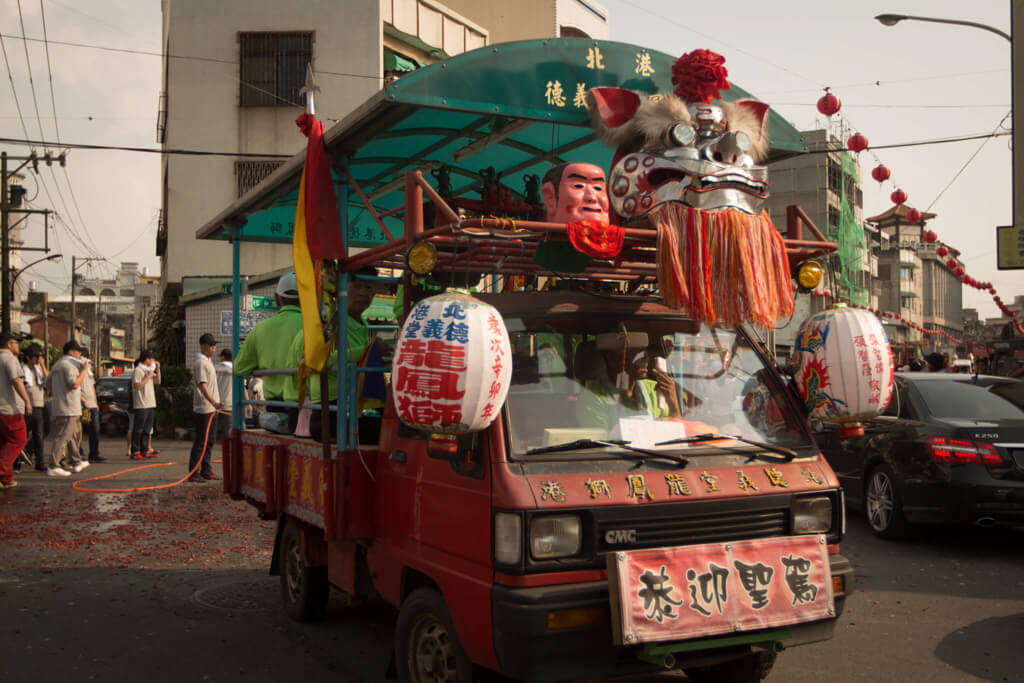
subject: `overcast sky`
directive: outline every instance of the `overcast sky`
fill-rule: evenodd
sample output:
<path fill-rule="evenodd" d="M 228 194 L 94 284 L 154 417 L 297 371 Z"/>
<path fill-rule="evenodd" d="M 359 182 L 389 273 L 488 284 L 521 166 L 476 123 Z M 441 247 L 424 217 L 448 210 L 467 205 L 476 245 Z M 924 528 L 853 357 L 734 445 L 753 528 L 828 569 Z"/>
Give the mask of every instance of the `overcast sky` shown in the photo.
<path fill-rule="evenodd" d="M 842 99 L 844 122 L 868 137 L 873 146 L 993 132 L 1010 110 L 1010 47 L 1001 37 L 978 29 L 911 22 L 885 28 L 871 18 L 885 12 L 965 19 L 1009 30 L 1009 1 L 900 0 L 899 4 L 833 0 L 791 0 L 682 3 L 675 0 L 602 0 L 610 14 L 611 38 L 678 54 L 703 46 L 725 55 L 730 79 L 773 107 L 802 130 L 827 125 L 814 106 L 826 85 Z M 889 195 L 897 185 L 907 192 L 909 205 L 939 214 L 931 225 L 943 240 L 959 249 L 969 274 L 995 283 L 1005 301 L 1024 293 L 1024 273 L 995 269 L 995 226 L 1011 224 L 1011 157 L 1009 137 L 988 140 L 882 150 L 860 154 L 867 218 L 890 208 Z M 67 292 L 71 256 L 103 255 L 114 262 L 136 261 L 156 273 L 155 239 L 159 201 L 159 156 L 126 152 L 73 150 L 66 169 L 42 170 L 41 179 L 50 196 L 31 179 L 26 182 L 34 206 L 55 208 L 61 215 L 53 245 L 67 260 L 37 266 L 23 276 L 54 293 Z M 160 76 L 160 58 L 51 44 L 49 54 L 60 139 L 65 142 L 154 147 Z M 49 40 L 160 52 L 160 0 L 42 0 Z M 35 94 L 33 101 L 23 41 L 6 36 L 3 41 L 29 139 L 57 140 L 44 44 L 28 42 Z M 0 137 L 25 138 L 9 83 L 0 84 Z M 0 0 L 0 29 L 7 36 L 21 36 L 17 0 Z M 20 0 L 27 36 L 42 38 L 40 0 Z M 965 287 L 965 305 L 979 308 L 985 317 L 998 314 L 989 297 Z M 892 170 L 892 180 L 880 187 L 867 175 L 879 160 Z M 37 220 L 26 239 L 29 244 L 41 243 L 42 223 Z M 112 275 L 111 266 L 88 266 L 79 272 Z M 944 189 L 973 154 L 978 153 L 944 194 Z M 25 154 L 26 147 L 0 145 L 11 154 Z"/>

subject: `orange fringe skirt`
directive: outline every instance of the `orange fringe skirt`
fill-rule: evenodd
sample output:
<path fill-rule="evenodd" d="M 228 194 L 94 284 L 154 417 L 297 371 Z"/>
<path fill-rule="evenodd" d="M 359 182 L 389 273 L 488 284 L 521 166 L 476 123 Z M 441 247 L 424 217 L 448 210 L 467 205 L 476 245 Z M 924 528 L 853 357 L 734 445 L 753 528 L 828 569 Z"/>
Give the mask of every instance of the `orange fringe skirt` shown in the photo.
<path fill-rule="evenodd" d="M 778 319 L 792 315 L 794 303 L 787 257 L 783 240 L 765 211 L 757 217 L 735 209 L 705 211 L 675 203 L 669 203 L 656 208 L 650 215 L 658 230 L 657 258 L 659 285 L 664 300 L 669 307 L 687 311 L 694 320 L 712 325 L 736 326 L 746 322 L 768 329 L 775 328 Z"/>

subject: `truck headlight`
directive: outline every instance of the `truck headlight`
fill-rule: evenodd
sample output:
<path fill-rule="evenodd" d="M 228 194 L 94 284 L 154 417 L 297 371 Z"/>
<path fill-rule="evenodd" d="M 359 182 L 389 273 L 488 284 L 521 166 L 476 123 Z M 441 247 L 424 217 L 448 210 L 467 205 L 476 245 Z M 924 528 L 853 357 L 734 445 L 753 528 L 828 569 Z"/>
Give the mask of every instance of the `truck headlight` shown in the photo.
<path fill-rule="evenodd" d="M 535 559 L 550 559 L 573 556 L 579 553 L 582 539 L 580 518 L 576 515 L 551 515 L 534 517 L 530 524 L 530 548 L 531 556 Z"/>
<path fill-rule="evenodd" d="M 496 564 L 515 565 L 520 563 L 522 555 L 522 519 L 520 515 L 506 512 L 497 512 L 494 519 L 494 560 Z"/>
<path fill-rule="evenodd" d="M 833 504 L 831 498 L 826 496 L 796 498 L 793 503 L 792 510 L 792 534 L 800 534 L 826 533 L 831 529 L 833 514 Z"/>

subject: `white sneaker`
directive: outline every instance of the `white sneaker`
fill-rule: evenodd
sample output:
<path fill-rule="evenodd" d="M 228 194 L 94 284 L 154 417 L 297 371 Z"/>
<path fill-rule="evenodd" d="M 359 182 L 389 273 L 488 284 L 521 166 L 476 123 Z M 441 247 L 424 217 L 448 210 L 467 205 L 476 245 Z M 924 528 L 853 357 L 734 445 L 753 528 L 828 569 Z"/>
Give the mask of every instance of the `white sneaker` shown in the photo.
<path fill-rule="evenodd" d="M 77 464 L 73 466 L 71 470 L 74 473 L 78 473 L 91 465 L 88 461 L 82 461 Z"/>
<path fill-rule="evenodd" d="M 50 467 L 47 471 L 47 475 L 53 477 L 67 477 L 71 475 L 71 473 L 61 468 Z"/>

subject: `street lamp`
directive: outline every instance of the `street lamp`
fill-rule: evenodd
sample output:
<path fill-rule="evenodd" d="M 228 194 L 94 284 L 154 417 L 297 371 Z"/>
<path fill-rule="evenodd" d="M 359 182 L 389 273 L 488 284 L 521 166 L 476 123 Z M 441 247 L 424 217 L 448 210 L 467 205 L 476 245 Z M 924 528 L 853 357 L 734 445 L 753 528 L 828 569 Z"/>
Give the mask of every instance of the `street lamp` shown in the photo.
<path fill-rule="evenodd" d="M 1012 43 L 1012 37 L 1004 31 L 988 25 L 970 21 L 917 16 L 894 14 L 881 14 L 874 17 L 877 21 L 886 26 L 893 26 L 901 21 L 907 20 L 967 26 L 982 29 L 997 34 Z"/>
<path fill-rule="evenodd" d="M 38 259 L 28 264 L 15 272 L 10 282 L 11 299 L 14 300 L 15 294 L 15 283 L 20 275 L 29 268 L 41 262 L 53 260 L 60 260 L 63 258 L 62 254 L 54 254 Z"/>

